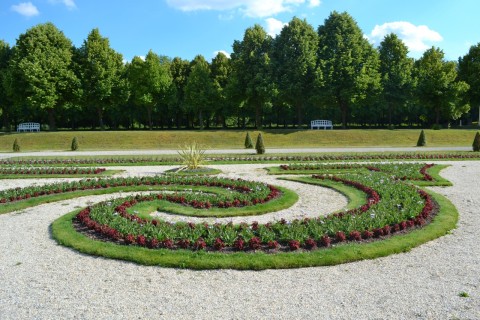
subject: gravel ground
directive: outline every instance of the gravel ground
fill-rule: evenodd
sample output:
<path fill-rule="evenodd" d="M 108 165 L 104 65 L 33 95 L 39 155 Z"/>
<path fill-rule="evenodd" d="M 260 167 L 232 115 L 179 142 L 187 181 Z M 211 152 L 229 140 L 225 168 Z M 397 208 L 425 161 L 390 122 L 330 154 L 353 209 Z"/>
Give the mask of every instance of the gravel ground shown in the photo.
<path fill-rule="evenodd" d="M 285 270 L 241 271 L 229 270 L 197 271 L 140 266 L 135 264 L 84 255 L 59 245 L 50 237 L 49 226 L 54 219 L 90 201 L 99 201 L 106 196 L 94 196 L 43 205 L 10 214 L 0 215 L 0 319 L 258 319 L 480 319 L 480 248 L 477 234 L 480 227 L 480 162 L 450 162 L 453 166 L 442 171 L 442 175 L 454 183 L 453 187 L 433 189 L 449 198 L 457 207 L 460 213 L 458 228 L 448 235 L 421 246 L 408 253 L 336 266 Z M 299 192 L 302 200 L 295 206 L 299 210 L 321 212 L 326 205 L 333 209 L 344 207 L 345 199 L 326 189 L 315 187 L 303 192 L 297 183 L 276 182 Z M 271 182 L 274 178 L 266 176 L 260 165 L 219 166 L 226 176 L 239 177 Z M 169 167 L 132 167 L 122 175 L 152 174 Z M 41 180 L 0 180 L 0 189 L 39 182 Z M 459 297 L 460 292 L 466 292 L 470 297 Z"/>

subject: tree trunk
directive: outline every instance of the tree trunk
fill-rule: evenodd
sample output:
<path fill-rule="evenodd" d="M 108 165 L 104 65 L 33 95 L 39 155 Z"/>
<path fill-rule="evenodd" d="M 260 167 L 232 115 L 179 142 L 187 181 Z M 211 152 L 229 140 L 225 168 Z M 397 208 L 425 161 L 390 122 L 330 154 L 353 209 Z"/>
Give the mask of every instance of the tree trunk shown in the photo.
<path fill-rule="evenodd" d="M 258 129 L 262 129 L 262 123 L 261 118 L 262 118 L 261 114 L 262 108 L 260 103 L 257 103 L 255 107 L 255 128 Z"/>
<path fill-rule="evenodd" d="M 203 130 L 204 129 L 203 116 L 201 108 L 198 113 L 199 122 L 200 130 Z"/>
<path fill-rule="evenodd" d="M 441 108 L 437 107 L 435 109 L 435 118 L 436 116 L 435 122 L 438 126 L 440 122 L 440 109 Z"/>
<path fill-rule="evenodd" d="M 55 117 L 54 109 L 53 108 L 49 108 L 47 109 L 48 115 L 49 127 L 49 131 L 54 131 L 56 130 Z"/>
<path fill-rule="evenodd" d="M 393 107 L 391 103 L 388 103 L 388 123 L 390 127 L 392 124 L 392 119 Z"/>
<path fill-rule="evenodd" d="M 298 128 L 301 128 L 303 124 L 303 108 L 304 110 L 303 102 L 298 102 L 297 105 L 297 124 Z"/>
<path fill-rule="evenodd" d="M 102 131 L 106 129 L 105 128 L 103 120 L 103 112 L 102 108 L 97 108 L 97 111 L 99 123 L 100 128 Z"/>
<path fill-rule="evenodd" d="M 149 130 L 152 130 L 152 108 L 149 106 L 147 106 L 147 112 L 148 122 Z"/>
<path fill-rule="evenodd" d="M 347 128 L 347 120 L 348 108 L 348 104 L 344 102 L 340 102 L 339 104 L 340 106 L 342 122 L 342 128 L 345 129 Z"/>

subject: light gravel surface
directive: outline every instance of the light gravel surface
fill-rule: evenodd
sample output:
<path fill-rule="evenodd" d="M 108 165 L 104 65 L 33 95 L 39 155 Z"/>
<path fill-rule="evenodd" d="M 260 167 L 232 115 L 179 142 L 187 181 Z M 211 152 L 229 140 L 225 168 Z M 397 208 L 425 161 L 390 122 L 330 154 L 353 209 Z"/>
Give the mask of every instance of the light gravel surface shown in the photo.
<path fill-rule="evenodd" d="M 105 196 L 91 196 L 39 206 L 10 214 L 0 215 L 0 319 L 423 319 L 480 319 L 480 243 L 478 239 L 480 224 L 480 162 L 450 162 L 452 166 L 442 171 L 442 175 L 454 183 L 453 187 L 433 189 L 449 198 L 457 207 L 460 213 L 459 227 L 450 234 L 414 249 L 408 253 L 336 266 L 282 270 L 248 271 L 225 270 L 197 271 L 140 266 L 135 264 L 84 255 L 58 245 L 51 237 L 49 227 L 53 220 L 74 209 L 105 198 Z M 274 183 L 287 186 L 301 194 L 301 201 L 296 205 L 299 210 L 311 208 L 319 213 L 325 205 L 340 209 L 346 200 L 341 196 L 327 193 L 327 189 L 312 186 L 309 194 L 296 184 L 278 181 Z M 234 166 L 219 166 L 227 176 L 273 182 L 258 165 L 238 165 Z M 167 167 L 126 168 L 124 175 L 155 174 Z M 38 180 L 0 180 L 0 188 L 37 183 L 43 183 Z M 465 291 L 470 297 L 463 298 L 458 295 Z"/>

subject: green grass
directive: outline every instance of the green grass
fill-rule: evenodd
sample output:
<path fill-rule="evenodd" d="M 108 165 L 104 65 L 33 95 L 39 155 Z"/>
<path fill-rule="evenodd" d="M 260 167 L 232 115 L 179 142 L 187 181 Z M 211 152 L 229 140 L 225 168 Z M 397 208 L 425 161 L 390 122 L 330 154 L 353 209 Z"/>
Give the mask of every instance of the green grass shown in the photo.
<path fill-rule="evenodd" d="M 431 223 L 421 229 L 417 229 L 406 234 L 394 236 L 381 241 L 376 241 L 368 243 L 351 243 L 335 246 L 329 249 L 321 249 L 309 252 L 294 252 L 271 254 L 260 252 L 252 254 L 242 252 L 227 254 L 212 252 L 180 250 L 157 249 L 153 250 L 141 247 L 119 245 L 107 242 L 95 241 L 75 231 L 72 224 L 73 217 L 77 214 L 78 210 L 63 216 L 52 223 L 51 230 L 53 237 L 61 244 L 72 248 L 83 253 L 109 258 L 129 261 L 144 265 L 155 265 L 167 267 L 198 269 L 249 269 L 254 270 L 308 267 L 334 265 L 361 260 L 377 258 L 409 251 L 413 248 L 444 235 L 455 227 L 458 219 L 458 212 L 451 202 L 441 195 L 429 192 L 440 205 L 440 211 Z"/>
<path fill-rule="evenodd" d="M 54 150 L 69 151 L 73 137 L 77 137 L 80 147 L 79 151 L 96 150 L 111 150 L 180 149 L 182 145 L 195 141 L 208 149 L 229 148 L 244 149 L 245 132 L 249 132 L 254 136 L 258 135 L 259 131 L 243 130 L 205 130 L 201 131 L 79 131 L 24 133 L 5 133 L 0 136 L 0 152 L 12 152 L 13 141 L 17 138 L 23 152 L 28 151 Z M 411 147 L 416 145 L 420 129 L 389 130 L 377 129 L 331 130 L 283 130 L 263 130 L 262 134 L 266 148 L 277 148 L 328 147 Z M 471 146 L 477 129 L 446 129 L 444 130 L 425 130 L 427 141 L 427 146 Z M 251 149 L 245 149 L 246 155 L 255 152 Z M 72 156 L 76 155 L 73 150 Z"/>

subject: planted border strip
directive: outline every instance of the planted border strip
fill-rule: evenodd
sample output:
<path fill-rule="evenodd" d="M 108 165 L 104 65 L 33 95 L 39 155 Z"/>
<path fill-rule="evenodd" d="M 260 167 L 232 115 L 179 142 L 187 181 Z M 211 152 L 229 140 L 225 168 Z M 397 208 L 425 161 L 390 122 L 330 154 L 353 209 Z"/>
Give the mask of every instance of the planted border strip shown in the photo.
<path fill-rule="evenodd" d="M 253 163 L 276 162 L 332 161 L 375 161 L 398 160 L 480 160 L 480 154 L 472 152 L 446 152 L 444 153 L 387 153 L 377 154 L 373 153 L 361 154 L 344 154 L 340 155 L 332 154 L 313 155 L 303 156 L 298 155 L 264 156 L 206 156 L 205 161 L 212 163 Z M 30 159 L 26 160 L 18 159 L 4 159 L 0 160 L 0 165 L 71 165 L 75 166 L 82 165 L 94 165 L 113 166 L 120 165 L 124 166 L 135 165 L 164 165 L 181 164 L 181 159 L 177 157 L 134 157 L 130 158 L 116 157 L 110 158 L 88 158 L 66 159 Z"/>

